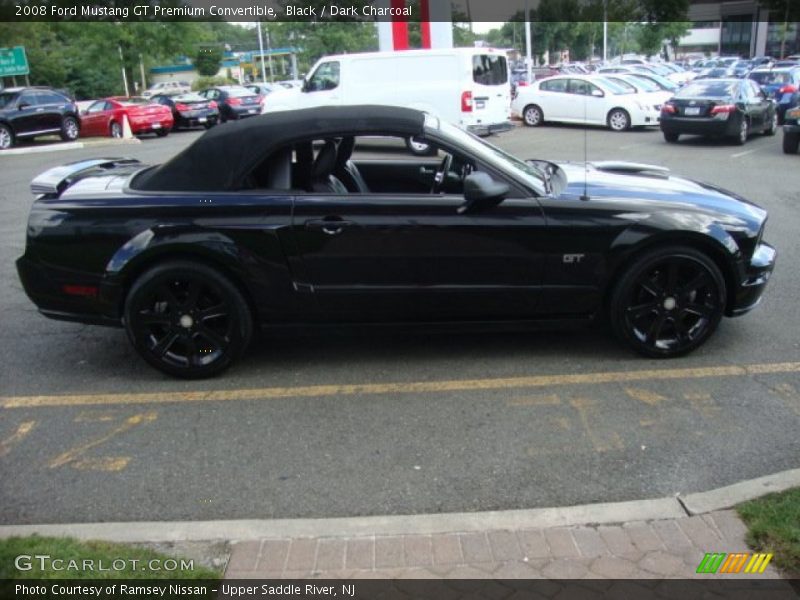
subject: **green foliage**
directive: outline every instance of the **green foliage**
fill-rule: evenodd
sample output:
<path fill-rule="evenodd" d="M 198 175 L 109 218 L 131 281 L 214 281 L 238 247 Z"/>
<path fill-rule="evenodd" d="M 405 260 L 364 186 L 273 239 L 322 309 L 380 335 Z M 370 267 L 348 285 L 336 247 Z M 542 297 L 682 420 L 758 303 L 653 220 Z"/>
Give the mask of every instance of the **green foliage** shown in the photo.
<path fill-rule="evenodd" d="M 205 77 L 200 77 L 192 82 L 192 89 L 195 91 L 202 90 L 207 88 L 216 86 L 237 84 L 239 82 L 229 77 L 217 76 L 207 76 Z"/>
<path fill-rule="evenodd" d="M 738 506 L 737 510 L 749 528 L 746 538 L 749 545 L 757 551 L 774 553 L 774 563 L 791 577 L 800 577 L 800 487 L 779 493 L 774 493 Z"/>
<path fill-rule="evenodd" d="M 216 75 L 220 68 L 221 62 L 223 58 L 223 51 L 218 47 L 213 46 L 201 48 L 194 59 L 194 64 L 200 76 L 210 77 Z"/>

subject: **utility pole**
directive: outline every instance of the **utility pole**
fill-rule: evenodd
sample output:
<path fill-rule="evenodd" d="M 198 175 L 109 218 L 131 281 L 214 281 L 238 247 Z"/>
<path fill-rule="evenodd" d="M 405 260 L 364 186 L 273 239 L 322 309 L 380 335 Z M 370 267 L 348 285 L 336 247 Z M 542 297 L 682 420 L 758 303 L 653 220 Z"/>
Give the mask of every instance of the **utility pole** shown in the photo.
<path fill-rule="evenodd" d="M 527 80 L 530 85 L 533 81 L 532 76 L 532 58 L 531 37 L 531 33 L 529 15 L 528 0 L 525 0 L 525 24 L 526 46 L 526 60 Z"/>
<path fill-rule="evenodd" d="M 130 95 L 125 68 L 123 55 L 121 45 L 118 45 L 119 57 L 120 57 L 122 74 L 125 94 L 126 98 Z"/>
<path fill-rule="evenodd" d="M 257 23 L 258 35 L 261 64 L 262 83 L 266 84 L 266 70 L 264 62 L 264 54 L 262 32 L 260 19 Z"/>
<path fill-rule="evenodd" d="M 272 57 L 271 50 L 270 37 L 268 27 L 266 30 L 266 35 L 267 49 L 269 65 L 270 81 L 274 81 L 274 74 Z"/>
<path fill-rule="evenodd" d="M 607 60 L 607 47 L 608 25 L 607 4 L 607 0 L 603 0 L 603 62 L 605 63 Z"/>
<path fill-rule="evenodd" d="M 147 88 L 146 84 L 145 71 L 143 61 L 143 56 L 140 52 L 139 56 L 140 60 L 140 68 L 141 84 L 141 88 L 143 91 Z"/>

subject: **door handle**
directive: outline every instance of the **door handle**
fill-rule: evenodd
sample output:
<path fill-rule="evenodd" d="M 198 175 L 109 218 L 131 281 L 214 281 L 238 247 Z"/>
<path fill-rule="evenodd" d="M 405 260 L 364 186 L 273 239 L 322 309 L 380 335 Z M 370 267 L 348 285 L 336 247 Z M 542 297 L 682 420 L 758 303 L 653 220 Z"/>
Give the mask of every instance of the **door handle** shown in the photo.
<path fill-rule="evenodd" d="M 42 108 L 37 108 L 35 112 L 42 112 L 46 109 Z"/>
<path fill-rule="evenodd" d="M 339 218 L 325 218 L 327 219 L 315 220 L 309 220 L 305 222 L 306 229 L 313 230 L 320 230 L 324 233 L 331 236 L 341 234 L 346 227 L 354 225 L 354 223 L 350 221 L 346 221 Z"/>

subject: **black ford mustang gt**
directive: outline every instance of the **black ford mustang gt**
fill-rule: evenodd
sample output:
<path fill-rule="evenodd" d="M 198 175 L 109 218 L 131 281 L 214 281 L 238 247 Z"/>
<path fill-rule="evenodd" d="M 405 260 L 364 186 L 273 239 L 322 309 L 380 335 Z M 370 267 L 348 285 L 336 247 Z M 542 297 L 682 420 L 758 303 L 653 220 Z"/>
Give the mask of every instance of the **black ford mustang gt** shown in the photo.
<path fill-rule="evenodd" d="M 521 324 L 551 320 L 608 318 L 617 336 L 640 353 L 657 358 L 685 354 L 707 341 L 722 317 L 746 313 L 758 303 L 775 263 L 776 250 L 762 241 L 767 212 L 730 192 L 672 175 L 664 168 L 628 163 L 558 164 L 541 160 L 521 160 L 425 113 L 403 108 L 363 106 L 317 108 L 265 115 L 211 130 L 165 164 L 151 167 L 129 159 L 100 159 L 68 164 L 43 173 L 30 184 L 36 198 L 29 218 L 26 251 L 16 264 L 26 292 L 43 314 L 52 318 L 124 326 L 135 348 L 152 366 L 179 377 L 203 377 L 221 372 L 244 352 L 255 326 L 321 323 L 382 323 Z M 438 157 L 353 160 L 351 154 L 359 139 L 379 136 L 421 139 L 438 147 Z"/>

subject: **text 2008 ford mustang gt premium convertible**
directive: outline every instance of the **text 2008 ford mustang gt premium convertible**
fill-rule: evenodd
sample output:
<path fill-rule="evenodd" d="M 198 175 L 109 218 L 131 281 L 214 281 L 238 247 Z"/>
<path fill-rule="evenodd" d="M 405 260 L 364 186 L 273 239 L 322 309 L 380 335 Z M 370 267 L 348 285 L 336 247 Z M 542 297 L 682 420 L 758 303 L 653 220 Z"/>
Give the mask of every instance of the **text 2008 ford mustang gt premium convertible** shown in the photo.
<path fill-rule="evenodd" d="M 423 113 L 405 108 L 363 106 L 319 108 L 272 114 L 214 128 L 162 166 L 145 166 L 134 160 L 96 159 L 66 165 L 44 172 L 30 184 L 36 198 L 29 217 L 26 251 L 16 264 L 26 292 L 46 317 L 122 326 L 145 361 L 174 376 L 203 377 L 221 372 L 243 353 L 256 326 L 325 323 L 402 323 L 501 324 L 606 317 L 619 338 L 647 357 L 673 357 L 693 350 L 708 339 L 723 316 L 741 315 L 757 305 L 774 266 L 776 251 L 762 240 L 767 212 L 730 192 L 672 175 L 664 168 L 626 163 L 558 164 L 540 160 L 520 160 L 475 137 Z M 350 156 L 360 137 L 421 138 L 439 149 L 439 157 L 354 160 Z"/>

